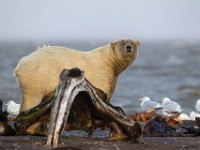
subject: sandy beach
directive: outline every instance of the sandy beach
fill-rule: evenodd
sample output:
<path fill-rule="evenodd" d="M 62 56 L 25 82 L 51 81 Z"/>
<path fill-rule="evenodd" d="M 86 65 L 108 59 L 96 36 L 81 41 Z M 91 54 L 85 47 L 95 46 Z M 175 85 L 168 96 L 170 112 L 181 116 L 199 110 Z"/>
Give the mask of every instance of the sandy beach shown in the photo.
<path fill-rule="evenodd" d="M 164 150 L 175 149 L 188 149 L 192 150 L 199 149 L 200 145 L 200 137 L 141 137 L 139 141 L 139 143 L 135 143 L 122 141 L 108 141 L 106 138 L 102 139 L 95 138 L 77 137 L 62 137 L 61 139 L 61 143 L 58 147 L 53 149 L 57 149 L 86 150 L 128 150 L 137 149 L 144 150 L 142 149 L 149 150 L 153 150 L 160 149 Z M 0 140 L 0 149 L 6 149 L 25 150 L 29 149 L 30 150 L 35 149 L 39 150 L 46 149 L 52 149 L 51 147 L 47 147 L 45 144 L 47 139 L 46 137 L 32 136 L 10 136 L 6 137 L 1 135 Z"/>

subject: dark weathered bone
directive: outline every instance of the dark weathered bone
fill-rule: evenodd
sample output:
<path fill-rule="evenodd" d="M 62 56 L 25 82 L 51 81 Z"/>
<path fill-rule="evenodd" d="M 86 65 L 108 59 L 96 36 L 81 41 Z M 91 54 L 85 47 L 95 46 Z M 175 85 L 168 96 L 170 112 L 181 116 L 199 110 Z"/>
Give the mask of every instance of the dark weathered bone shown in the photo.
<path fill-rule="evenodd" d="M 17 132 L 18 135 L 25 135 L 26 133 L 26 129 L 31 125 L 36 122 L 45 114 L 50 112 L 51 110 L 52 105 L 53 103 L 53 99 L 55 98 L 51 98 L 51 99 L 45 101 L 31 109 L 20 113 L 16 118 L 15 121 L 15 128 Z"/>
<path fill-rule="evenodd" d="M 64 70 L 61 74 L 61 81 L 59 85 L 60 89 L 59 87 L 56 92 L 56 96 L 53 107 L 51 115 L 51 119 L 50 126 L 49 134 L 47 142 L 48 146 L 49 145 L 53 144 L 53 146 L 57 146 L 59 136 L 60 136 L 65 124 L 67 121 L 70 111 L 73 101 L 74 100 L 76 95 L 82 90 L 79 86 L 83 83 L 84 82 L 84 78 L 83 73 L 82 75 L 80 70 L 80 76 L 76 77 L 77 78 L 69 77 L 69 73 L 68 70 Z M 66 77 L 63 77 L 65 73 Z M 77 87 L 78 85 L 78 88 L 75 87 Z"/>
<path fill-rule="evenodd" d="M 50 122 L 50 126 L 48 136 L 47 145 L 56 147 L 59 141 L 59 138 L 67 122 L 67 130 L 76 129 L 80 129 L 88 131 L 92 133 L 95 128 L 99 127 L 106 126 L 110 127 L 112 131 L 118 135 L 117 138 L 124 135 L 133 140 L 139 139 L 138 138 L 141 134 L 141 129 L 140 125 L 130 120 L 124 115 L 123 111 L 120 107 L 116 107 L 112 105 L 108 102 L 106 94 L 101 90 L 96 88 L 85 79 L 82 71 L 76 68 L 77 69 L 66 70 L 65 68 L 62 72 L 60 76 L 60 81 L 59 85 L 56 90 L 55 96 L 51 99 L 43 102 L 37 106 L 25 112 L 20 113 L 16 120 L 15 124 L 17 131 L 22 133 L 25 132 L 28 127 L 35 122 L 37 122 L 41 116 L 45 115 L 51 111 Z M 74 123 L 72 120 L 76 118 L 80 120 L 85 119 L 78 115 L 82 115 L 82 110 L 77 113 L 76 110 L 81 108 L 79 107 L 85 107 L 84 112 L 86 109 L 87 116 L 90 116 L 85 120 L 90 122 L 89 126 L 83 127 L 82 122 Z M 87 93 L 89 98 L 84 99 L 79 94 L 83 92 Z M 73 106 L 73 104 L 77 104 L 77 100 L 78 94 L 80 99 L 81 104 Z M 86 108 L 85 104 L 89 103 Z"/>
<path fill-rule="evenodd" d="M 67 76 L 61 80 L 58 90 L 56 92 L 56 97 L 51 115 L 51 119 L 49 137 L 48 135 L 47 145 L 50 145 L 57 146 L 59 137 L 67 121 L 73 101 L 74 101 L 77 94 L 82 91 L 88 92 L 92 100 L 94 107 L 106 117 L 113 121 L 117 122 L 119 125 L 123 126 L 127 133 L 129 132 L 133 132 L 134 131 L 130 131 L 130 127 L 134 127 L 135 123 L 134 121 L 131 121 L 127 118 L 123 114 L 116 110 L 103 101 L 101 99 L 97 93 L 94 87 L 86 80 L 85 79 L 82 72 L 80 70 L 79 75 L 80 76 L 74 77 L 69 77 Z M 64 73 L 69 71 L 67 70 L 66 70 L 62 72 L 62 74 L 69 75 L 69 73 Z"/>

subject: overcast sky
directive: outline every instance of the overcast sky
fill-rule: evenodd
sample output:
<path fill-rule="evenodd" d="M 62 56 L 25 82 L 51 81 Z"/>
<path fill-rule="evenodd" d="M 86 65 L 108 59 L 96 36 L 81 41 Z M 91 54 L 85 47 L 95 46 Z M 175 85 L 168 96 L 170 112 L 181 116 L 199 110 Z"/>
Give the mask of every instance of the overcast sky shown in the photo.
<path fill-rule="evenodd" d="M 157 40 L 155 39 L 168 40 L 178 39 L 191 40 L 200 40 L 200 0 L 0 0 L 0 40 L 47 40 L 45 39 L 56 40 L 85 39 L 85 40 L 104 39 L 130 38 L 134 39 Z"/>

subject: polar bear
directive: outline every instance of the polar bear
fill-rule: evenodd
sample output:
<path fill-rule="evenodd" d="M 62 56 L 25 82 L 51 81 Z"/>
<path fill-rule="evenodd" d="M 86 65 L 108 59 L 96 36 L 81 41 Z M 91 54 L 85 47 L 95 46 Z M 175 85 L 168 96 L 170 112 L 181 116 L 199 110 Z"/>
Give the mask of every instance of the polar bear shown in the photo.
<path fill-rule="evenodd" d="M 88 81 L 96 87 L 104 91 L 107 95 L 108 101 L 110 101 L 113 93 L 115 89 L 119 74 L 125 70 L 136 58 L 138 53 L 138 49 L 140 45 L 140 41 L 135 41 L 128 39 L 122 39 L 108 44 L 90 51 L 85 52 L 67 48 L 56 46 L 45 46 L 38 49 L 29 55 L 22 58 L 17 65 L 14 71 L 14 76 L 16 76 L 22 93 L 22 98 L 20 112 L 22 112 L 30 109 L 53 96 L 57 87 L 59 83 L 59 76 L 61 72 L 64 68 L 69 69 L 77 67 L 84 71 L 84 73 Z"/>

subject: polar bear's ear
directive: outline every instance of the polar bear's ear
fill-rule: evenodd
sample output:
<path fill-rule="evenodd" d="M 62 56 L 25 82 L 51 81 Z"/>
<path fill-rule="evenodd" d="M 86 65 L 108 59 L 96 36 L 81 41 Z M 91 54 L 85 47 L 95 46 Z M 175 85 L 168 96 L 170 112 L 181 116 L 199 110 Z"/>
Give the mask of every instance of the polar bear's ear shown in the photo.
<path fill-rule="evenodd" d="M 115 45 L 116 44 L 112 42 L 111 45 L 111 47 L 114 51 Z"/>
<path fill-rule="evenodd" d="M 137 46 L 138 48 L 140 46 L 140 42 L 139 41 L 135 41 L 135 43 Z"/>

